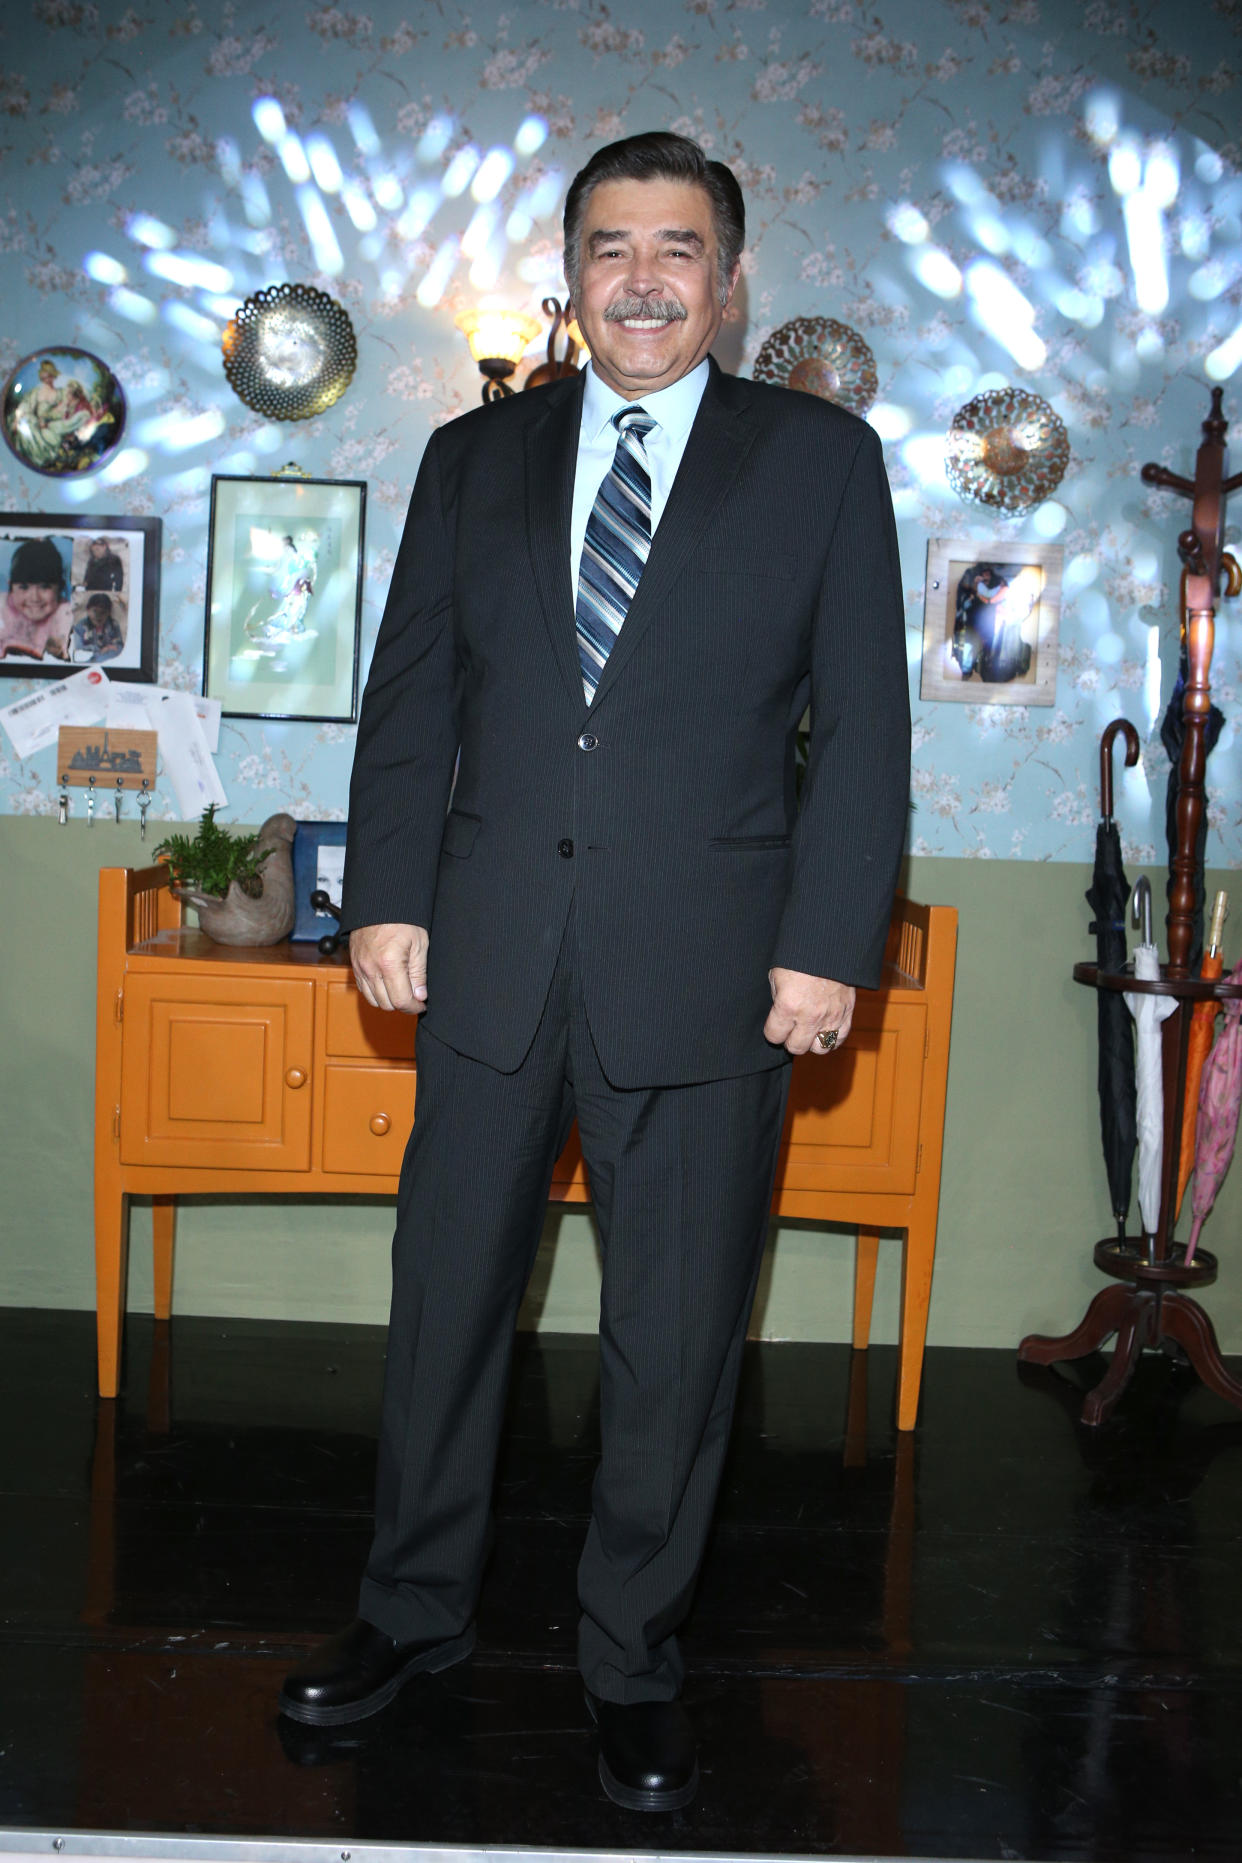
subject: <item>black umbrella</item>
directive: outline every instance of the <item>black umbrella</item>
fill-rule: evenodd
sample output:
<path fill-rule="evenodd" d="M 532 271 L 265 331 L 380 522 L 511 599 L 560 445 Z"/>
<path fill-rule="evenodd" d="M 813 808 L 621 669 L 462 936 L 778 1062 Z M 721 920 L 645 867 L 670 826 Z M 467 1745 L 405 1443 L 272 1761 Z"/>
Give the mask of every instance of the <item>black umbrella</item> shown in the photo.
<path fill-rule="evenodd" d="M 1098 1048 L 1098 1083 L 1102 1142 L 1119 1242 L 1125 1239 L 1136 1143 L 1136 1088 L 1133 1024 L 1120 991 L 1097 989 Z M 1125 737 L 1127 768 L 1137 763 L 1140 747 L 1137 730 L 1123 717 L 1111 722 L 1102 735 L 1100 754 L 1101 820 L 1098 827 L 1092 885 L 1085 897 L 1096 915 L 1089 928 L 1097 939 L 1097 963 L 1101 972 L 1120 972 L 1126 960 L 1126 917 L 1130 890 L 1123 868 L 1119 835 L 1113 819 L 1112 748 L 1118 733 Z"/>
<path fill-rule="evenodd" d="M 1161 740 L 1171 760 L 1166 796 L 1166 833 L 1170 863 L 1170 875 L 1167 887 L 1170 898 L 1174 882 L 1172 865 L 1178 846 L 1177 807 L 1180 788 L 1180 766 L 1185 730 L 1183 705 L 1189 668 L 1184 628 L 1181 640 L 1178 675 L 1160 730 Z M 1188 963 L 1190 975 L 1197 976 L 1203 949 L 1205 890 L 1204 870 L 1208 818 L 1207 793 L 1205 787 L 1195 851 L 1194 884 L 1194 903 Z M 1210 707 L 1204 738 L 1204 759 L 1217 742 L 1225 721 L 1221 710 L 1213 703 Z"/>

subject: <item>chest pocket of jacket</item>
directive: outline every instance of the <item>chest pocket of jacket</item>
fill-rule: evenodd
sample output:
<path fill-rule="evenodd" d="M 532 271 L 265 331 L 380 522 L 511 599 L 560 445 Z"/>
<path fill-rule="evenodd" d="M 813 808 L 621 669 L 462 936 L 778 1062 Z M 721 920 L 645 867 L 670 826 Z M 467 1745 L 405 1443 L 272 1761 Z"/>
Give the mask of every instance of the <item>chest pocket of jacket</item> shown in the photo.
<path fill-rule="evenodd" d="M 465 858 L 470 855 L 481 824 L 481 817 L 455 810 L 451 810 L 446 818 L 441 847 L 441 852 L 456 858 Z"/>

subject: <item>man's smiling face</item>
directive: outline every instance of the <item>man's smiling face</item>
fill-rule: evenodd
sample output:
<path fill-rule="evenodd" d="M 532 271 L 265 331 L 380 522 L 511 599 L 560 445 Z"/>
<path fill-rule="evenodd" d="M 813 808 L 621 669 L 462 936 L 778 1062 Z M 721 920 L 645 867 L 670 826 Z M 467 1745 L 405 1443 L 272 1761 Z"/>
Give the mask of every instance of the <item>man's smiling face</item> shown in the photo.
<path fill-rule="evenodd" d="M 598 374 L 617 392 L 631 401 L 666 387 L 688 374 L 707 354 L 719 330 L 738 275 L 735 267 L 722 304 L 711 200 L 706 191 L 693 183 L 655 179 L 647 181 L 622 180 L 599 183 L 588 198 L 581 231 L 578 287 L 573 308 Z"/>

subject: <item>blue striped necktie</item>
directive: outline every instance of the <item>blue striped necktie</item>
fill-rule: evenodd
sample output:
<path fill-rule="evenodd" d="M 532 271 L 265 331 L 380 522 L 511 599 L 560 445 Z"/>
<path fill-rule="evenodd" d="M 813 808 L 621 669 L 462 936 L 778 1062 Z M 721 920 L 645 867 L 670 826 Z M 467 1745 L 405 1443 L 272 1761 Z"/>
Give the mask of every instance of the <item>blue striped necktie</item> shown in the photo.
<path fill-rule="evenodd" d="M 611 420 L 619 435 L 612 466 L 603 479 L 588 520 L 580 562 L 576 610 L 578 651 L 586 698 L 590 704 L 610 652 L 621 629 L 651 547 L 651 483 L 645 452 L 645 436 L 659 424 L 641 406 L 619 411 Z"/>

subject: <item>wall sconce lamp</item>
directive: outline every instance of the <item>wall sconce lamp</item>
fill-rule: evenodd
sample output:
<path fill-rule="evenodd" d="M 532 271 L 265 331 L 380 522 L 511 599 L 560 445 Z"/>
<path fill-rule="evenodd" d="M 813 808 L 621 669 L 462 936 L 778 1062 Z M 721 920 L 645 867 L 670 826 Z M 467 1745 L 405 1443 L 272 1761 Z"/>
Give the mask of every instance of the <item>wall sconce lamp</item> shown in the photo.
<path fill-rule="evenodd" d="M 545 385 L 562 377 L 577 374 L 579 366 L 579 355 L 588 356 L 577 321 L 569 316 L 568 303 L 564 308 L 556 297 L 546 297 L 540 305 L 545 315 L 552 319 L 547 346 L 547 360 L 531 370 L 524 384 L 524 389 Z M 556 355 L 556 341 L 563 330 L 565 338 L 565 354 L 559 361 Z"/>
<path fill-rule="evenodd" d="M 473 309 L 457 315 L 456 324 L 467 337 L 472 355 L 485 379 L 481 398 L 485 404 L 513 393 L 508 382 L 529 345 L 541 328 L 539 321 L 530 314 L 518 311 Z"/>

